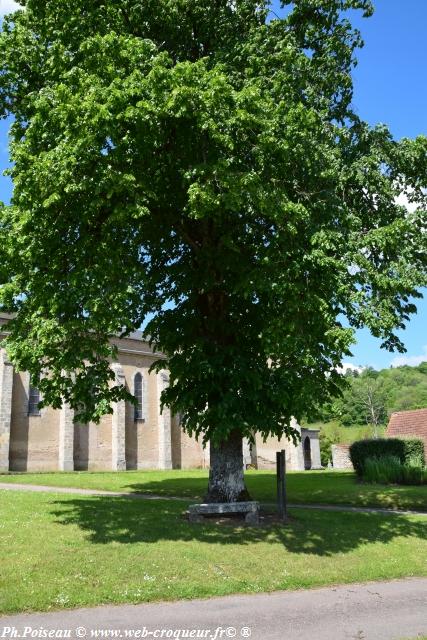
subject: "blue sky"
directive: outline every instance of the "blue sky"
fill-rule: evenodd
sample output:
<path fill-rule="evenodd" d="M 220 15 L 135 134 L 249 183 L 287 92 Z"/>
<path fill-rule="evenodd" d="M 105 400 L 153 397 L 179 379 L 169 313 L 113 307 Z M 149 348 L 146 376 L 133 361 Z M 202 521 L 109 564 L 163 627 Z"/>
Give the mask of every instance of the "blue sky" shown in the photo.
<path fill-rule="evenodd" d="M 356 13 L 354 21 L 361 30 L 365 41 L 365 47 L 358 54 L 359 63 L 354 74 L 355 93 L 354 106 L 361 117 L 372 124 L 383 122 L 388 124 L 395 137 L 413 137 L 420 134 L 427 135 L 427 0 L 375 0 L 376 11 L 372 18 L 363 19 Z M 354 357 L 347 360 L 357 365 L 370 365 L 378 368 L 401 364 L 416 364 L 427 359 L 427 299 L 418 302 L 418 311 L 401 335 L 407 348 L 407 355 L 392 354 L 380 349 L 380 341 L 371 337 L 367 331 L 358 331 L 358 340 L 353 349 Z M 0 170 L 6 168 L 8 162 L 7 145 L 7 135 L 8 123 L 0 120 Z M 11 184 L 8 178 L 0 176 L 0 200 L 8 203 L 11 193 Z M 0 0 L 0 15 L 12 9 L 12 0 Z M 274 10 L 280 14 L 280 3 L 274 1 Z"/>
<path fill-rule="evenodd" d="M 372 18 L 356 20 L 365 40 L 365 47 L 359 53 L 359 63 L 354 74 L 355 87 L 354 104 L 360 116 L 372 124 L 379 122 L 387 123 L 396 138 L 427 135 L 427 41 L 425 28 L 427 23 L 427 0 L 375 0 L 376 11 Z M 367 331 L 359 332 L 357 345 L 353 348 L 354 355 L 353 362 L 359 364 L 370 364 L 377 368 L 394 364 L 417 364 L 422 360 L 427 360 L 427 298 L 417 303 L 418 311 L 401 335 L 407 349 L 407 355 L 391 354 L 379 348 L 379 341 L 371 337 Z"/>

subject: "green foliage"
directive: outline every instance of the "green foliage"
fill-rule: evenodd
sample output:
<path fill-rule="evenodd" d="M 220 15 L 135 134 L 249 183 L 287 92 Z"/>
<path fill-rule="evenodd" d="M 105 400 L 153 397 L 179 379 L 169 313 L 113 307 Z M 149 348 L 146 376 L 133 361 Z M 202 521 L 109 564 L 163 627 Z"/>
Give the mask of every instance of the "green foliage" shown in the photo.
<path fill-rule="evenodd" d="M 0 40 L 0 115 L 12 115 L 10 174 L 14 182 L 13 206 L 0 209 L 0 306 L 16 313 L 6 343 L 12 361 L 38 381 L 45 403 L 59 406 L 65 397 L 83 421 L 100 418 L 113 401 L 130 394 L 116 385 L 106 360 L 116 356 L 110 337 L 127 334 L 145 323 L 153 346 L 168 355 L 155 366 L 169 368 L 171 383 L 161 400 L 181 415 L 184 429 L 220 441 L 238 426 L 243 435 L 290 433 L 290 416 L 299 417 L 338 394 L 343 382 L 335 369 L 349 353 L 355 329 L 365 325 L 389 349 L 404 350 L 397 333 L 416 309 L 412 301 L 426 282 L 425 222 L 427 177 L 427 139 L 394 141 L 386 126 L 369 127 L 352 109 L 355 51 L 363 42 L 344 12 L 358 8 L 367 16 L 373 12 L 370 0 L 299 0 L 284 19 L 267 20 L 269 2 L 257 0 L 130 0 L 89 3 L 83 0 L 25 0 L 25 9 L 4 20 Z M 395 201 L 401 193 L 419 205 L 413 213 Z"/>
<path fill-rule="evenodd" d="M 427 484 L 427 471 L 422 463 L 420 459 L 415 458 L 404 465 L 402 465 L 402 472 L 401 483 L 407 485 L 418 485 Z"/>
<path fill-rule="evenodd" d="M 350 425 L 373 424 L 374 420 L 378 421 L 376 427 L 387 424 L 390 414 L 396 411 L 400 411 L 423 408 L 427 407 L 427 361 L 415 367 L 406 366 L 384 369 L 377 371 L 366 369 L 356 376 L 352 373 L 346 376 L 347 386 L 341 397 L 336 399 L 331 403 L 324 405 L 317 413 L 325 422 L 335 420 L 345 426 Z"/>
<path fill-rule="evenodd" d="M 332 445 L 340 442 L 340 434 L 332 432 L 327 433 L 322 429 L 319 434 L 320 453 L 321 461 L 322 466 L 327 467 L 328 463 L 332 463 Z"/>
<path fill-rule="evenodd" d="M 350 446 L 350 456 L 354 469 L 359 477 L 363 477 L 366 461 L 368 459 L 396 458 L 401 465 L 413 463 L 414 459 L 418 460 L 424 468 L 425 460 L 423 441 L 416 439 L 409 439 L 387 438 L 379 439 L 363 440 L 355 442 Z"/>
<path fill-rule="evenodd" d="M 424 447 L 424 443 L 420 440 L 416 438 L 409 438 L 403 440 L 404 444 L 404 461 L 408 463 L 411 461 L 419 461 L 415 462 L 424 466 L 426 461 L 425 457 L 426 453 Z"/>
<path fill-rule="evenodd" d="M 331 444 L 339 443 L 346 444 L 350 444 L 358 440 L 370 439 L 374 437 L 374 431 L 371 425 L 342 426 L 338 421 L 309 423 L 303 421 L 304 426 L 308 426 L 315 429 L 319 430 L 319 438 L 329 440 Z M 381 426 L 379 432 L 379 437 L 382 437 L 384 433 L 384 427 Z"/>
<path fill-rule="evenodd" d="M 398 484 L 402 477 L 402 465 L 400 460 L 397 456 L 385 455 L 381 457 L 368 458 L 364 461 L 363 468 L 363 480 L 369 483 L 390 484 Z"/>
<path fill-rule="evenodd" d="M 325 434 L 321 433 L 319 434 L 320 454 L 321 462 L 322 466 L 327 467 L 332 461 L 332 450 L 331 448 L 333 443 Z"/>
<path fill-rule="evenodd" d="M 363 480 L 369 483 L 388 484 L 422 485 L 427 479 L 424 469 L 424 465 L 420 463 L 420 460 L 414 460 L 410 459 L 407 463 L 403 464 L 398 457 L 388 455 L 378 458 L 367 458 L 364 463 L 363 470 Z"/>

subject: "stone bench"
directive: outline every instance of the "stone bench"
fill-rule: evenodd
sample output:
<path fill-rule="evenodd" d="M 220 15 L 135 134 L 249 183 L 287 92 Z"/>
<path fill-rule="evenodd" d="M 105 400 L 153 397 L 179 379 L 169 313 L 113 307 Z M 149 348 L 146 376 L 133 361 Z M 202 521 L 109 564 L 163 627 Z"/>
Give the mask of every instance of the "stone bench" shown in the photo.
<path fill-rule="evenodd" d="M 259 503 L 256 501 L 249 501 L 245 502 L 219 503 L 206 503 L 190 505 L 189 510 L 189 522 L 202 522 L 205 516 L 215 516 L 241 514 L 245 515 L 245 522 L 251 524 L 259 524 Z"/>

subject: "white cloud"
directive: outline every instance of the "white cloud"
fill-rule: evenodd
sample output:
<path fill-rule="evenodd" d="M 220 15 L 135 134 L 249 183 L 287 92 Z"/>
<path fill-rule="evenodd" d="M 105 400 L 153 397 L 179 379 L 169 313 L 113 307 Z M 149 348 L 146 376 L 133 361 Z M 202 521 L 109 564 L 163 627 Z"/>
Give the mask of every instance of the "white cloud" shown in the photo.
<path fill-rule="evenodd" d="M 403 206 L 405 206 L 409 213 L 413 213 L 417 208 L 419 205 L 419 203 L 409 201 L 407 195 L 403 193 L 401 193 L 395 200 L 396 204 Z"/>
<path fill-rule="evenodd" d="M 364 367 L 360 366 L 356 366 L 350 363 L 344 363 L 343 362 L 342 367 L 337 367 L 337 371 L 341 374 L 345 374 L 347 370 L 356 371 L 360 374 L 364 369 Z"/>
<path fill-rule="evenodd" d="M 395 357 L 391 362 L 391 366 L 396 367 L 408 365 L 411 366 L 417 366 L 423 362 L 427 360 L 427 344 L 423 348 L 423 354 L 414 356 L 404 355 Z"/>
<path fill-rule="evenodd" d="M 0 16 L 4 16 L 4 15 L 15 11 L 19 9 L 22 9 L 23 7 L 13 0 L 0 0 Z"/>

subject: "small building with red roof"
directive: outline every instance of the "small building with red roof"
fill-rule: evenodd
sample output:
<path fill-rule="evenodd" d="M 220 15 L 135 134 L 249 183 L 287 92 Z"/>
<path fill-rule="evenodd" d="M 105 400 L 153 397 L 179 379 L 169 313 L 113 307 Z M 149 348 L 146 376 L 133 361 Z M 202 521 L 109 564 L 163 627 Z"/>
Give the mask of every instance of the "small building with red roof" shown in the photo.
<path fill-rule="evenodd" d="M 386 430 L 386 437 L 414 438 L 421 439 L 424 443 L 424 449 L 427 457 L 427 408 L 422 409 L 396 412 L 391 414 L 388 426 Z"/>

